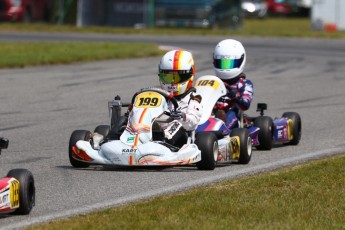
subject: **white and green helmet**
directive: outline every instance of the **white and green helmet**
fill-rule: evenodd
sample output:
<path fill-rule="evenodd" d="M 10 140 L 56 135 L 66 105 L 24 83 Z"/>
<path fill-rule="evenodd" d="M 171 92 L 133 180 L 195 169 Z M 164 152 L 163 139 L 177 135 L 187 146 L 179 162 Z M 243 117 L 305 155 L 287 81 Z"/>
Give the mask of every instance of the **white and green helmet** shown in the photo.
<path fill-rule="evenodd" d="M 232 39 L 227 39 L 222 41 L 217 44 L 214 50 L 213 57 L 213 63 L 215 71 L 216 76 L 224 80 L 229 80 L 235 78 L 242 73 L 245 67 L 246 61 L 246 55 L 245 50 L 243 46 L 239 41 Z"/>

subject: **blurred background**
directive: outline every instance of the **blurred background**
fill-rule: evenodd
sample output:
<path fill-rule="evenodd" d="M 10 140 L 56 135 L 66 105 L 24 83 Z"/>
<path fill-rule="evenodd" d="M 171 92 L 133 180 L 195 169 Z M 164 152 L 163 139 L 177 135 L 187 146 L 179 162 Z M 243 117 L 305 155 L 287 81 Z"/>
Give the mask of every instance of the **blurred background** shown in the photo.
<path fill-rule="evenodd" d="M 243 25 L 244 21 L 253 18 L 259 18 L 263 20 L 270 17 L 300 17 L 309 18 L 313 29 L 318 30 L 345 30 L 345 0 L 0 0 L 0 21 L 13 22 L 23 22 L 27 23 L 36 22 L 42 22 L 56 24 L 71 24 L 79 27 L 92 26 L 128 27 L 141 28 L 168 27 L 184 27 L 238 29 Z"/>

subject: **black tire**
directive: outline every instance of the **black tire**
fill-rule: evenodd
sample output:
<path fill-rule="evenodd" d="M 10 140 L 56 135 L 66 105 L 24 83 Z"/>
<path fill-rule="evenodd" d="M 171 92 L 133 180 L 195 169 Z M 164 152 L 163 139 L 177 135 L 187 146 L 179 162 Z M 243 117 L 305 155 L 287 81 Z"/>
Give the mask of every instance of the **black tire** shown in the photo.
<path fill-rule="evenodd" d="M 197 134 L 195 143 L 198 147 L 201 152 L 201 161 L 197 162 L 196 165 L 199 170 L 214 170 L 216 166 L 218 155 L 218 142 L 217 138 L 214 133 L 208 132 L 202 132 Z"/>
<path fill-rule="evenodd" d="M 240 155 L 238 163 L 243 164 L 247 164 L 250 162 L 252 154 L 252 141 L 249 135 L 249 131 L 247 129 L 243 128 L 234 128 L 231 133 L 231 137 L 236 136 L 238 136 L 240 140 L 240 147 L 239 145 L 240 151 Z"/>
<path fill-rule="evenodd" d="M 100 134 L 104 137 L 107 137 L 110 131 L 110 126 L 108 125 L 100 125 L 96 127 L 94 131 L 94 133 L 96 133 Z"/>
<path fill-rule="evenodd" d="M 301 118 L 299 114 L 295 112 L 286 112 L 281 116 L 288 118 L 292 120 L 293 124 L 293 128 L 292 132 L 293 138 L 288 144 L 293 145 L 298 145 L 300 141 L 302 132 L 302 125 Z"/>
<path fill-rule="evenodd" d="M 8 172 L 7 177 L 12 177 L 18 180 L 19 182 L 19 208 L 14 211 L 13 214 L 24 215 L 26 215 L 30 213 L 35 204 L 35 190 L 34 179 L 32 174 L 29 170 L 25 169 L 13 169 Z"/>
<path fill-rule="evenodd" d="M 258 135 L 259 145 L 256 146 L 256 149 L 261 150 L 271 150 L 273 145 L 273 120 L 271 117 L 265 116 L 260 116 L 254 119 L 254 126 L 260 128 Z"/>
<path fill-rule="evenodd" d="M 92 135 L 90 131 L 84 130 L 75 130 L 71 135 L 69 143 L 69 159 L 72 166 L 76 168 L 85 168 L 90 166 L 90 164 L 77 160 L 74 158 L 73 157 L 73 152 L 72 147 L 76 145 L 76 143 L 80 140 L 90 141 L 92 144 Z"/>

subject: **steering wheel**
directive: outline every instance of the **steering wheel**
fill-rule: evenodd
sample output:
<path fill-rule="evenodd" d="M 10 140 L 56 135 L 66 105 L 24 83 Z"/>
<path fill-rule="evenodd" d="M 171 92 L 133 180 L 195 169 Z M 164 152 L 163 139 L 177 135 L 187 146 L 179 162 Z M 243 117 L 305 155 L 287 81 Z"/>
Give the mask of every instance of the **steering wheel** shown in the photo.
<path fill-rule="evenodd" d="M 144 88 L 146 89 L 142 89 L 138 92 L 133 95 L 131 102 L 131 104 L 134 104 L 135 97 L 139 94 L 145 92 L 155 92 L 163 96 L 166 100 L 167 101 L 171 101 L 174 107 L 174 111 L 176 111 L 178 107 L 178 103 L 176 99 L 173 95 L 168 93 L 168 92 L 163 90 L 159 88 Z"/>

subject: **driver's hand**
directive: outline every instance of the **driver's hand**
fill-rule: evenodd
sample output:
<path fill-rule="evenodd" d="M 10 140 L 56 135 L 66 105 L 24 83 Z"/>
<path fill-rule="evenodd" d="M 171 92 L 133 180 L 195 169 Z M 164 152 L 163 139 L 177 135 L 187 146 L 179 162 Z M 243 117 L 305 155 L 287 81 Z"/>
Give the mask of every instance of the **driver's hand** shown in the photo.
<path fill-rule="evenodd" d="M 216 103 L 215 108 L 218 109 L 228 109 L 230 105 L 229 103 L 231 100 L 231 98 L 227 96 L 224 96 L 220 98 Z"/>
<path fill-rule="evenodd" d="M 236 89 L 231 87 L 229 84 L 225 83 L 225 86 L 227 90 L 226 96 L 232 100 L 236 98 L 237 96 L 237 91 Z"/>
<path fill-rule="evenodd" d="M 186 119 L 190 120 L 188 121 L 194 123 L 196 123 L 197 124 L 202 116 L 203 109 L 201 104 L 197 101 L 195 100 L 191 100 L 188 106 L 186 113 Z"/>
<path fill-rule="evenodd" d="M 174 120 L 181 120 L 179 119 L 185 120 L 185 113 L 181 112 L 183 111 L 176 110 L 174 111 L 172 111 L 170 115 Z"/>

